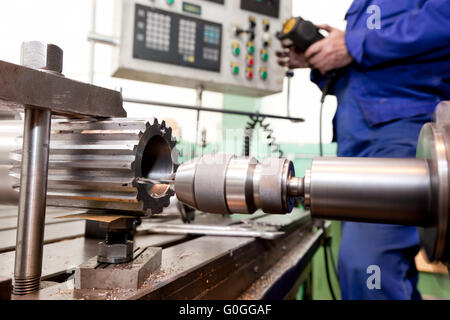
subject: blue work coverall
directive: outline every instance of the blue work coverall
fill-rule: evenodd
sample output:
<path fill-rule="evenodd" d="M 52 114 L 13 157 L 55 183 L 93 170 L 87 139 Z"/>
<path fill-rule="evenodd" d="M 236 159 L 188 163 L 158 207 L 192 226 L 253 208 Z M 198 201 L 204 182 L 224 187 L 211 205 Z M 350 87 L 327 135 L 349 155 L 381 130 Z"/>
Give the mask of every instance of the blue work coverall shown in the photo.
<path fill-rule="evenodd" d="M 338 100 L 338 108 L 333 122 L 335 139 L 338 143 L 338 157 L 388 157 L 392 158 L 415 157 L 417 141 L 422 125 L 431 121 L 436 106 L 441 100 L 450 100 L 450 0 L 355 0 L 347 14 L 346 45 L 355 61 L 339 76 L 333 91 Z M 339 277 L 343 299 L 421 299 L 416 287 L 418 276 L 414 261 L 419 248 L 417 227 L 346 222 L 342 225 L 342 238 L 339 256 Z M 368 286 L 367 281 L 373 273 L 371 266 L 378 266 L 380 271 L 380 287 Z M 315 69 L 312 73 L 312 80 L 322 88 L 326 79 Z M 376 25 L 377 12 L 381 20 L 378 29 Z"/>

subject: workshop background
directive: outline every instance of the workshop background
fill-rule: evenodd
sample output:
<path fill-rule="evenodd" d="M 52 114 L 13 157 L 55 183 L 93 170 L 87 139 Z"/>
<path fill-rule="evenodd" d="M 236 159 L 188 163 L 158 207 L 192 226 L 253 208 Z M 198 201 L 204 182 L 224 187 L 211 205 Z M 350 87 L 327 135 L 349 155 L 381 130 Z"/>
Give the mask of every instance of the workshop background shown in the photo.
<path fill-rule="evenodd" d="M 0 2 L 0 20 L 5 28 L 0 28 L 0 59 L 20 64 L 20 57 L 17 53 L 23 41 L 36 39 L 57 44 L 64 49 L 64 73 L 67 77 L 88 83 L 93 73 L 93 82 L 97 85 L 122 90 L 124 96 L 138 99 L 159 101 L 192 105 L 196 103 L 196 94 L 195 90 L 121 79 L 111 77 L 112 48 L 108 45 L 96 44 L 94 64 L 90 59 L 92 52 L 91 44 L 87 40 L 88 33 L 94 31 L 99 34 L 110 35 L 114 32 L 113 0 L 97 0 L 95 25 L 92 25 L 92 0 L 17 0 Z M 291 83 L 290 111 L 292 116 L 306 119 L 305 123 L 294 123 L 283 120 L 269 120 L 277 142 L 286 157 L 294 162 L 298 172 L 303 172 L 310 164 L 313 157 L 318 155 L 319 127 L 319 102 L 321 94 L 317 87 L 309 79 L 309 71 L 297 71 Z M 192 111 L 139 105 L 126 102 L 124 105 L 129 117 L 157 117 L 171 120 L 170 126 L 177 128 L 174 133 L 180 140 L 179 148 L 184 158 L 192 157 L 193 144 L 196 139 L 196 112 Z M 206 132 L 205 152 L 225 151 L 230 152 L 242 152 L 242 139 L 227 141 L 223 139 L 229 129 L 243 129 L 249 119 L 245 117 L 202 112 L 200 116 L 199 132 Z M 264 98 L 253 98 L 209 92 L 203 94 L 203 106 L 215 108 L 224 108 L 282 115 L 287 115 L 287 91 L 285 86 L 284 92 Z M 343 29 L 345 28 L 344 16 L 352 1 L 318 0 L 314 1 L 296 0 L 293 3 L 293 15 L 301 15 L 318 24 L 325 23 Z M 439 298 L 450 298 L 450 280 L 447 275 L 420 272 L 419 289 L 423 295 Z M 316 254 L 313 264 L 314 279 L 313 284 L 314 299 L 331 299 L 326 279 L 322 248 Z M 336 145 L 331 143 L 332 135 L 331 121 L 336 108 L 336 98 L 329 96 L 325 102 L 323 120 L 324 154 L 332 157 L 336 152 Z M 333 254 L 337 261 L 340 233 L 340 223 L 333 222 L 331 232 L 333 239 Z M 262 134 L 252 148 L 259 150 L 265 148 L 267 142 Z M 338 285 L 335 274 L 331 272 L 334 287 L 336 292 Z M 24 27 L 24 20 L 32 22 L 33 28 Z M 20 19 L 10 12 L 20 13 Z M 300 290 L 298 298 L 303 296 Z"/>

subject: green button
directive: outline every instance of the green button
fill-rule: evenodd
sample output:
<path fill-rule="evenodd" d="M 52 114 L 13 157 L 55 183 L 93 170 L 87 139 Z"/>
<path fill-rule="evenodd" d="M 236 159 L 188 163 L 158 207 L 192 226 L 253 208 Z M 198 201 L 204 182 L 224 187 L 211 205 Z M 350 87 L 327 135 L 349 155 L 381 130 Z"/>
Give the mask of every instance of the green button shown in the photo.
<path fill-rule="evenodd" d="M 262 55 L 262 59 L 263 61 L 267 61 L 269 58 L 269 57 L 268 53 L 263 53 Z"/>
<path fill-rule="evenodd" d="M 168 5 L 169 4 L 173 4 L 175 0 L 167 0 Z"/>
<path fill-rule="evenodd" d="M 255 51 L 255 47 L 253 46 L 249 46 L 248 48 L 248 52 L 251 54 L 253 54 Z"/>
<path fill-rule="evenodd" d="M 240 67 L 236 66 L 232 68 L 232 73 L 236 75 L 239 74 L 239 68 Z"/>
<path fill-rule="evenodd" d="M 241 55 L 240 54 L 240 48 L 238 47 L 237 46 L 234 50 L 234 54 L 237 56 Z"/>
<path fill-rule="evenodd" d="M 264 80 L 266 80 L 268 76 L 268 73 L 266 71 L 262 71 L 264 72 L 261 72 L 261 78 Z"/>

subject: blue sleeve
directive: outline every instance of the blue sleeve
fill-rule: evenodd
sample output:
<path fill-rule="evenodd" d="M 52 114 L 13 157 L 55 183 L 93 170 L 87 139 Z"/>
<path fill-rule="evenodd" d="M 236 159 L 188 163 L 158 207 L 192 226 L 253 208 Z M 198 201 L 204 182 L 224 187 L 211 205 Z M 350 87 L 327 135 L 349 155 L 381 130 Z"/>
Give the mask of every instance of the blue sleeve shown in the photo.
<path fill-rule="evenodd" d="M 392 23 L 378 29 L 370 30 L 366 27 L 353 30 L 347 30 L 346 35 L 346 40 L 347 48 L 357 64 L 363 67 L 370 67 L 395 60 L 409 58 L 413 59 L 432 52 L 435 58 L 437 56 L 443 57 L 450 54 L 450 0 L 427 0 L 420 9 L 415 9 L 409 10 L 396 18 Z M 383 19 L 383 8 L 381 8 L 381 19 Z M 395 1 L 391 4 L 395 6 Z"/>

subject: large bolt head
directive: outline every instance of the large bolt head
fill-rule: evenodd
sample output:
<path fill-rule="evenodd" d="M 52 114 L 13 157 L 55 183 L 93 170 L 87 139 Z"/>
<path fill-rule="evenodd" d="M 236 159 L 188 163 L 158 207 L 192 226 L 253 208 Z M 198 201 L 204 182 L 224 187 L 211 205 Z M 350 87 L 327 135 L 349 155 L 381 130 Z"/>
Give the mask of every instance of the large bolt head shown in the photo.
<path fill-rule="evenodd" d="M 26 67 L 51 71 L 53 72 L 62 73 L 63 61 L 63 51 L 58 46 L 38 41 L 27 41 L 22 44 L 21 64 Z"/>

